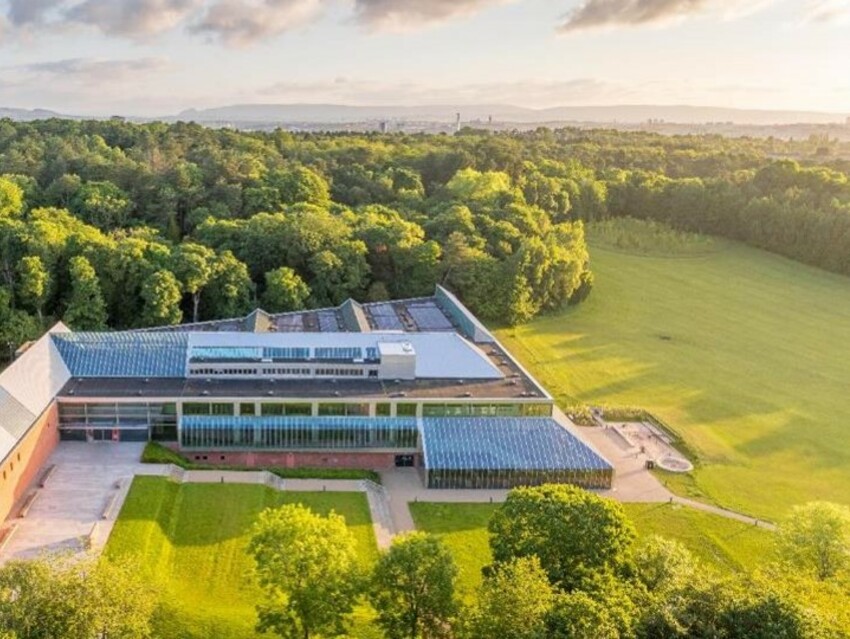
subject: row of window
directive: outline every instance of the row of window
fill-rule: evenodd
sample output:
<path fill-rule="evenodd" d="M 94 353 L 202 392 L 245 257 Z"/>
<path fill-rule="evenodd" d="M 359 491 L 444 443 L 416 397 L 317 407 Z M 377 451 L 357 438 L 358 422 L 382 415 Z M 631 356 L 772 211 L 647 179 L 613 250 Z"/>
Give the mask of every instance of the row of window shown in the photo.
<path fill-rule="evenodd" d="M 307 424 L 284 428 L 264 425 L 224 426 L 215 428 L 184 425 L 181 431 L 181 446 L 187 448 L 204 449 L 249 448 L 272 449 L 304 449 L 417 448 L 418 433 L 415 427 L 377 428 L 367 425 L 357 428 L 317 428 Z"/>
<path fill-rule="evenodd" d="M 260 376 L 264 375 L 304 377 L 316 376 L 327 377 L 361 377 L 367 374 L 372 377 L 377 377 L 378 369 L 348 368 L 294 368 L 290 367 L 284 368 L 219 368 L 193 367 L 190 372 L 196 376 Z"/>

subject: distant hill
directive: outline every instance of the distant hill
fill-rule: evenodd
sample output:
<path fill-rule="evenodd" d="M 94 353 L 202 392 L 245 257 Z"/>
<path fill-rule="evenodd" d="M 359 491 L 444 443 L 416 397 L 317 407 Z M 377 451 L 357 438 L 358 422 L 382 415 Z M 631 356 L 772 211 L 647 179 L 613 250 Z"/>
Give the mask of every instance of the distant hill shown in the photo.
<path fill-rule="evenodd" d="M 499 104 L 402 106 L 398 105 L 364 106 L 301 103 L 297 104 L 239 104 L 206 109 L 187 109 L 178 114 L 159 117 L 131 117 L 126 119 L 134 122 L 157 121 L 193 121 L 201 124 L 243 126 L 306 125 L 341 125 L 379 122 L 453 124 L 459 112 L 464 124 L 488 123 L 492 117 L 492 123 L 524 125 L 575 123 L 591 123 L 629 125 L 650 122 L 689 125 L 703 125 L 709 123 L 732 123 L 745 126 L 777 126 L 797 124 L 823 125 L 828 124 L 844 124 L 850 114 L 809 111 L 734 109 L 730 108 L 676 105 L 568 106 L 538 109 Z M 0 117 L 20 121 L 30 121 L 54 118 L 78 119 L 82 117 L 44 109 L 0 108 Z"/>
<path fill-rule="evenodd" d="M 542 109 L 532 109 L 507 105 L 355 106 L 327 104 L 244 104 L 198 110 L 192 109 L 181 112 L 175 119 L 195 121 L 201 123 L 338 123 L 377 120 L 396 120 L 450 122 L 460 113 L 463 122 L 487 121 L 527 123 L 562 122 L 639 123 L 654 120 L 687 124 L 726 122 L 749 125 L 777 125 L 801 123 L 824 124 L 845 123 L 846 114 L 804 111 L 758 110 L 676 105 L 570 106 Z"/>
<path fill-rule="evenodd" d="M 34 109 L 30 110 L 26 109 L 10 108 L 0 107 L 0 119 L 10 119 L 16 121 L 31 121 L 55 118 L 71 119 L 73 116 L 64 115 L 54 111 L 43 109 Z"/>

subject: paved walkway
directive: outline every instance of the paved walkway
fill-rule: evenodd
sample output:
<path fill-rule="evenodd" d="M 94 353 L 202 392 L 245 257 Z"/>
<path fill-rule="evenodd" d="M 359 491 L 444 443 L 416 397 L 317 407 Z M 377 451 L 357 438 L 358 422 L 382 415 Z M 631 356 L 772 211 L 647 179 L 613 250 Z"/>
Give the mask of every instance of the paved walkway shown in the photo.
<path fill-rule="evenodd" d="M 26 517 L 14 520 L 15 530 L 0 554 L 0 562 L 12 559 L 29 558 L 45 552 L 62 551 L 81 551 L 86 545 L 86 540 L 91 536 L 93 547 L 99 548 L 108 537 L 134 474 L 142 471 L 143 466 L 139 461 L 144 444 L 129 444 L 61 442 L 47 463 L 57 466 L 45 486 L 39 489 Z"/>

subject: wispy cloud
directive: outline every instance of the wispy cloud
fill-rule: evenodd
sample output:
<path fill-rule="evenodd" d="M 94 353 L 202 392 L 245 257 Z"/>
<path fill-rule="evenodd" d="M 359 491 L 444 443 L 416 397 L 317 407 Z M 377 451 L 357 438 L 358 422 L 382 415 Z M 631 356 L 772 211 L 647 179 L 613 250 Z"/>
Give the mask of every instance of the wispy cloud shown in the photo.
<path fill-rule="evenodd" d="M 511 0 L 355 0 L 355 14 L 358 21 L 372 27 L 397 31 L 413 30 L 425 26 L 471 15 L 492 6 L 505 3 Z"/>
<path fill-rule="evenodd" d="M 773 1 L 771 0 L 585 0 L 578 7 L 567 13 L 560 28 L 561 32 L 572 32 L 597 28 L 667 24 L 691 17 L 709 13 L 717 13 L 729 18 L 757 10 Z"/>
<path fill-rule="evenodd" d="M 10 67 L 6 68 L 16 75 L 35 76 L 54 82 L 58 81 L 65 84 L 74 83 L 118 83 L 125 82 L 140 76 L 166 69 L 170 65 L 166 59 L 153 57 L 117 60 L 102 60 L 86 58 L 72 58 Z"/>
<path fill-rule="evenodd" d="M 217 0 L 210 5 L 201 17 L 191 28 L 192 32 L 211 36 L 228 44 L 241 46 L 250 44 L 276 36 L 309 23 L 320 15 L 324 4 L 324 0 Z"/>
<path fill-rule="evenodd" d="M 805 17 L 808 22 L 824 23 L 843 22 L 850 19 L 850 1 L 846 0 L 808 0 L 805 6 Z"/>

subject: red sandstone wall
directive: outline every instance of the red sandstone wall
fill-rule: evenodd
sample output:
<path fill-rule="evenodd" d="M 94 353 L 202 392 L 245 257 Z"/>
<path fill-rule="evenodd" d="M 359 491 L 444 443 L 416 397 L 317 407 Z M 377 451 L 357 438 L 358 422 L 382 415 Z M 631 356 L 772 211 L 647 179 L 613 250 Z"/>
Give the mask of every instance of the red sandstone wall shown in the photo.
<path fill-rule="evenodd" d="M 6 519 L 12 512 L 14 504 L 21 499 L 27 489 L 35 480 L 44 464 L 59 442 L 58 419 L 58 412 L 55 401 L 39 418 L 36 423 L 0 466 L 0 519 Z"/>
<path fill-rule="evenodd" d="M 319 452 L 234 452 L 185 451 L 181 453 L 190 460 L 206 464 L 254 467 L 315 468 L 344 468 L 370 470 L 392 469 L 395 464 L 395 453 L 377 452 L 341 452 L 337 451 Z"/>

